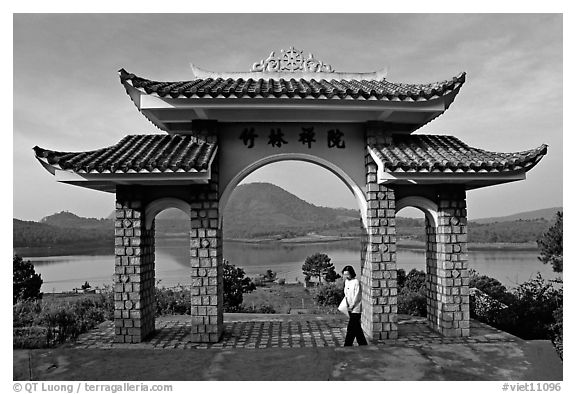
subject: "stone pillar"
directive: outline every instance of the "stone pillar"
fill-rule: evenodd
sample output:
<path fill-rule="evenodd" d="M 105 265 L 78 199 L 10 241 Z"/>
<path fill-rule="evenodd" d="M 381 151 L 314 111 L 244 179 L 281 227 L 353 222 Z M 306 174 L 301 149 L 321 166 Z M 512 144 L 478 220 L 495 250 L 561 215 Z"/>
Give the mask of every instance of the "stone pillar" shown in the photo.
<path fill-rule="evenodd" d="M 115 327 L 115 342 L 124 343 L 135 343 L 142 342 L 155 332 L 155 298 L 154 289 L 155 285 L 154 264 L 154 226 L 147 231 L 144 226 L 144 209 L 142 201 L 135 188 L 118 186 L 116 198 L 115 239 L 115 260 L 114 289 L 115 311 L 114 315 Z"/>
<path fill-rule="evenodd" d="M 397 339 L 397 278 L 396 255 L 395 208 L 395 196 L 393 190 L 377 183 L 377 166 L 369 155 L 366 159 L 367 183 L 367 201 L 368 205 L 367 218 L 367 234 L 363 246 L 364 250 L 361 270 L 362 298 L 363 311 L 362 316 L 362 326 L 368 337 L 374 340 L 389 339 Z"/>
<path fill-rule="evenodd" d="M 218 342 L 223 332 L 223 287 L 222 232 L 218 225 L 219 218 L 218 203 L 218 175 L 215 166 L 212 170 L 212 179 L 208 185 L 198 185 L 192 187 L 190 245 L 192 287 L 191 288 L 191 311 L 192 319 L 191 338 L 192 342 L 214 343 Z"/>
<path fill-rule="evenodd" d="M 439 319 L 442 301 L 442 284 L 438 259 L 438 250 L 437 228 L 426 215 L 425 220 L 426 244 L 426 288 L 427 316 L 428 324 L 436 331 L 440 331 Z"/>
<path fill-rule="evenodd" d="M 437 245 L 438 275 L 440 303 L 435 320 L 438 331 L 445 336 L 454 337 L 465 337 L 470 335 L 469 322 L 470 317 L 469 310 L 469 280 L 467 260 L 467 219 L 465 195 L 465 190 L 449 190 L 440 193 L 439 200 Z"/>

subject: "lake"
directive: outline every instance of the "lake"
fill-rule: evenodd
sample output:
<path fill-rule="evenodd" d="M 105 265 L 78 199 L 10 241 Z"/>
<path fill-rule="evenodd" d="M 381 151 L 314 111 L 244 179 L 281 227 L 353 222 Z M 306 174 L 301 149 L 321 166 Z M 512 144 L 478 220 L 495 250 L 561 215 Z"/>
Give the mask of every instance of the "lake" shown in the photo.
<path fill-rule="evenodd" d="M 345 265 L 352 265 L 358 273 L 360 266 L 360 241 L 355 240 L 318 244 L 288 244 L 268 243 L 254 244 L 225 241 L 223 248 L 224 258 L 235 265 L 243 268 L 249 277 L 265 272 L 270 269 L 278 273 L 278 278 L 285 278 L 287 282 L 304 281 L 301 267 L 306 257 L 317 252 L 329 254 L 338 274 Z M 114 256 L 110 254 L 83 255 L 74 250 L 74 255 L 65 256 L 33 257 L 22 256 L 33 263 L 37 272 L 41 274 L 44 281 L 42 288 L 42 292 L 56 292 L 69 291 L 87 281 L 93 286 L 111 285 L 114 268 Z M 509 288 L 533 278 L 539 271 L 545 279 L 552 279 L 557 276 L 549 265 L 542 264 L 538 259 L 538 251 L 507 251 L 499 250 L 489 251 L 484 250 L 468 252 L 469 268 L 497 279 Z M 189 243 L 185 240 L 174 238 L 160 238 L 156 239 L 156 280 L 160 280 L 159 285 L 169 287 L 180 284 L 188 285 L 190 273 L 189 262 Z M 399 248 L 397 254 L 398 267 L 408 272 L 413 268 L 425 271 L 425 256 L 423 250 Z M 96 251 L 83 251 L 87 253 L 99 253 Z"/>

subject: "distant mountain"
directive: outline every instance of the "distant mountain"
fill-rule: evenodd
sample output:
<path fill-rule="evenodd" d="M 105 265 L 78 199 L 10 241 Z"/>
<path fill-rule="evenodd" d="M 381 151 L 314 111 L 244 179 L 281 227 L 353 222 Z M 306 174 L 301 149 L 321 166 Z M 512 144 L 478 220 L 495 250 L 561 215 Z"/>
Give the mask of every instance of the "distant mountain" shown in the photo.
<path fill-rule="evenodd" d="M 511 215 L 500 217 L 491 217 L 489 218 L 473 219 L 469 221 L 481 224 L 496 223 L 513 221 L 522 220 L 528 220 L 543 219 L 551 222 L 555 221 L 556 213 L 558 211 L 562 212 L 564 208 L 560 207 L 553 207 L 555 208 L 550 208 L 531 211 L 523 212 Z"/>
<path fill-rule="evenodd" d="M 63 245 L 70 245 L 80 243 L 88 243 L 92 246 L 103 246 L 108 245 L 113 246 L 114 233 L 113 230 L 113 223 L 109 221 L 108 225 L 99 227 L 91 226 L 84 227 L 80 226 L 76 227 L 72 226 L 67 221 L 67 226 L 60 226 L 51 224 L 13 219 L 13 247 L 17 248 L 24 247 L 49 247 Z"/>
<path fill-rule="evenodd" d="M 316 206 L 305 201 L 275 185 L 267 183 L 251 183 L 238 186 L 234 191 L 225 209 L 224 216 L 224 226 L 225 236 L 236 237 L 243 237 L 261 235 L 276 235 L 288 232 L 297 235 L 304 235 L 309 232 L 317 231 L 345 226 L 353 225 L 359 228 L 360 224 L 360 215 L 358 211 L 343 209 L 338 209 Z"/>
<path fill-rule="evenodd" d="M 232 194 L 224 212 L 224 237 L 229 239 L 272 238 L 288 238 L 315 233 L 320 235 L 343 236 L 360 236 L 363 232 L 359 212 L 351 209 L 320 207 L 305 201 L 275 185 L 267 183 L 251 183 L 238 186 Z M 106 219 L 84 218 L 69 212 L 61 212 L 43 218 L 40 223 L 13 219 L 14 247 L 66 245 L 71 243 L 91 241 L 113 246 L 114 228 L 113 220 L 114 212 Z M 556 213 L 561 207 L 520 213 L 503 217 L 486 218 L 469 221 L 468 233 L 470 242 L 534 242 L 551 225 Z M 186 234 L 190 231 L 188 215 L 176 209 L 161 212 L 156 219 L 156 235 L 161 236 L 173 234 Z M 425 236 L 424 231 L 424 220 L 398 217 L 396 221 L 398 238 L 409 238 L 423 241 Z"/>
<path fill-rule="evenodd" d="M 47 216 L 40 220 L 40 223 L 63 228 L 83 228 L 88 229 L 109 228 L 113 228 L 113 222 L 110 218 L 104 219 L 88 218 L 80 217 L 70 212 L 63 211 L 61 212 Z"/>

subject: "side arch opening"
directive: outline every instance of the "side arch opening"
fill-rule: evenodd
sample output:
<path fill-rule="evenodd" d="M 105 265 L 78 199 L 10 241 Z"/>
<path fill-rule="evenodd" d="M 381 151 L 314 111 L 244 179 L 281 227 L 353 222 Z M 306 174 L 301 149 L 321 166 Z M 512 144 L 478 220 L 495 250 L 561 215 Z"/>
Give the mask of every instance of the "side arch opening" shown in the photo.
<path fill-rule="evenodd" d="M 183 212 L 190 217 L 190 204 L 180 199 L 174 198 L 161 198 L 151 202 L 146 206 L 145 211 L 145 228 L 150 231 L 155 218 L 158 214 L 166 209 L 170 208 L 174 208 L 178 209 Z"/>
<path fill-rule="evenodd" d="M 429 325 L 438 331 L 441 306 L 441 301 L 440 297 L 442 284 L 439 270 L 441 267 L 438 257 L 438 205 L 430 199 L 420 196 L 409 196 L 400 199 L 396 203 L 396 213 L 405 208 L 414 208 L 424 214 L 424 231 L 418 230 L 417 239 L 421 239 L 423 233 L 424 241 L 424 250 L 406 250 L 403 254 L 399 253 L 397 262 L 400 266 L 406 263 L 411 266 L 410 272 L 414 269 L 418 271 L 411 275 L 407 275 L 406 282 L 411 281 L 419 277 L 423 278 L 424 282 L 419 281 L 420 290 L 425 292 L 425 304 L 417 302 L 419 312 L 423 317 L 425 316 Z M 405 286 L 399 288 L 399 292 L 404 294 L 405 298 L 411 296 L 408 289 L 414 287 L 414 283 L 405 283 Z M 424 275 L 422 273 L 421 266 L 425 266 Z M 403 307 L 399 304 L 399 312 Z"/>

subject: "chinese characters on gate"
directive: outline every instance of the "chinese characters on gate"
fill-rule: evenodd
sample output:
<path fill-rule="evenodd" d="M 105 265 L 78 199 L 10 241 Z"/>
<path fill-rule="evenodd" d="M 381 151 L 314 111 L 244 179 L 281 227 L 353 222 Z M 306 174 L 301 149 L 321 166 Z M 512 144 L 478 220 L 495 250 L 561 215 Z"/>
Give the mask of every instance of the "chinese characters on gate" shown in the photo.
<path fill-rule="evenodd" d="M 345 148 L 344 134 L 338 129 L 330 129 L 327 133 L 326 141 L 328 148 L 334 148 L 341 149 Z M 314 127 L 302 127 L 300 132 L 298 141 L 309 148 L 312 148 L 312 144 L 317 142 Z M 284 138 L 284 134 L 280 128 L 271 128 L 268 137 L 267 144 L 279 148 L 288 143 Z M 253 148 L 255 145 L 255 140 L 260 136 L 255 132 L 254 128 L 244 128 L 239 137 L 247 148 Z"/>

